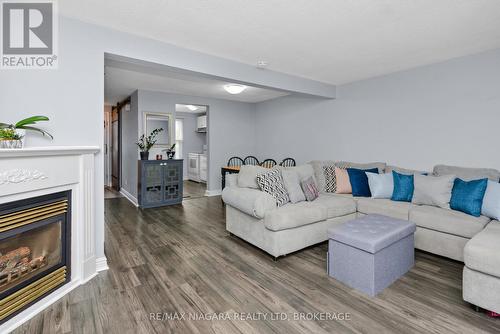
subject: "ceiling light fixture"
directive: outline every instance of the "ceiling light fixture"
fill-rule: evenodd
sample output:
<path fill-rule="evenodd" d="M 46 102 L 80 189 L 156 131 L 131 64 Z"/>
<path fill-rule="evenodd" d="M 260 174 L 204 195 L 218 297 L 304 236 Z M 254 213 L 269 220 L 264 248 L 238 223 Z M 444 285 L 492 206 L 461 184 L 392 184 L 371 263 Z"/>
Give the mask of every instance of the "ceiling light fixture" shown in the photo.
<path fill-rule="evenodd" d="M 239 94 L 243 92 L 247 87 L 243 85 L 237 84 L 226 84 L 228 85 L 224 85 L 224 88 L 228 93 L 233 94 Z"/>
<path fill-rule="evenodd" d="M 194 111 L 198 109 L 198 107 L 193 105 L 186 105 L 186 106 L 190 111 Z"/>

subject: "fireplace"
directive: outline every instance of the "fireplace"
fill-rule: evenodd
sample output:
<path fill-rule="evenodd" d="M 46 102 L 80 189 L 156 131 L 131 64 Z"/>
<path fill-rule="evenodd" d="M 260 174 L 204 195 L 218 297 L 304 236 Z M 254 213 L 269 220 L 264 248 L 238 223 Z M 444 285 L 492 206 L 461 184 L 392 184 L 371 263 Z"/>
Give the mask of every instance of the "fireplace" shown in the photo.
<path fill-rule="evenodd" d="M 0 205 L 0 324 L 66 283 L 70 281 L 71 221 L 71 191 L 65 191 L 7 203 Z"/>

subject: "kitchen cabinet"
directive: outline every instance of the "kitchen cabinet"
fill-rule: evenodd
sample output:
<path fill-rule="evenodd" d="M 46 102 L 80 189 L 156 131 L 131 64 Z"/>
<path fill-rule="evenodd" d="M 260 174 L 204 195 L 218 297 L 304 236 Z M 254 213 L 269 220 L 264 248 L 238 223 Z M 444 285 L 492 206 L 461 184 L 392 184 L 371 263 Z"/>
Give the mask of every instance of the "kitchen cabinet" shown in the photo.
<path fill-rule="evenodd" d="M 169 160 L 140 160 L 138 163 L 138 203 L 141 208 L 147 208 L 181 203 L 183 196 L 183 159 L 171 159 Z"/>
<path fill-rule="evenodd" d="M 207 126 L 207 116 L 206 114 L 197 117 L 197 132 L 206 132 Z"/>

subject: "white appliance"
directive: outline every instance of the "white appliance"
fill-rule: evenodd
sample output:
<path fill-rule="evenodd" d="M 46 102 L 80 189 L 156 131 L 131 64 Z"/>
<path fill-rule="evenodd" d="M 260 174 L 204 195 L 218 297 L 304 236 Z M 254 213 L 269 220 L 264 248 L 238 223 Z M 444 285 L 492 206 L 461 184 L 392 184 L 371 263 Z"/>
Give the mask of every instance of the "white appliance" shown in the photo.
<path fill-rule="evenodd" d="M 199 176 L 201 181 L 202 182 L 206 183 L 207 181 L 207 158 L 205 154 L 200 154 L 199 158 L 200 174 Z"/>
<path fill-rule="evenodd" d="M 188 153 L 188 179 L 198 182 L 205 182 L 206 184 L 207 178 L 207 159 L 206 154 L 194 153 Z"/>
<path fill-rule="evenodd" d="M 206 132 L 207 130 L 207 116 L 206 114 L 197 117 L 197 132 Z"/>

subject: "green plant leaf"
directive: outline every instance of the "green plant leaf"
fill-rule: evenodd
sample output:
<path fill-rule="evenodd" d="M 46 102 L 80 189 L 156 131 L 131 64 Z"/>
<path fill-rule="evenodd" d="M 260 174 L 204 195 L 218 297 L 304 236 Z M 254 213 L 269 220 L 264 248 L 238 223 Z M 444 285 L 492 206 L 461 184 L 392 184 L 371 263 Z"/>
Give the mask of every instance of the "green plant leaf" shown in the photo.
<path fill-rule="evenodd" d="M 24 126 L 20 128 L 22 129 L 29 130 L 38 132 L 45 136 L 47 136 L 53 139 L 53 136 L 51 134 L 44 130 L 39 128 L 28 126 Z"/>
<path fill-rule="evenodd" d="M 10 128 L 14 126 L 11 124 L 4 123 L 0 123 L 0 128 Z"/>
<path fill-rule="evenodd" d="M 48 121 L 49 119 L 48 117 L 44 116 L 32 116 L 19 121 L 15 124 L 15 128 L 23 128 L 23 126 L 27 125 L 34 124 L 40 121 Z"/>

